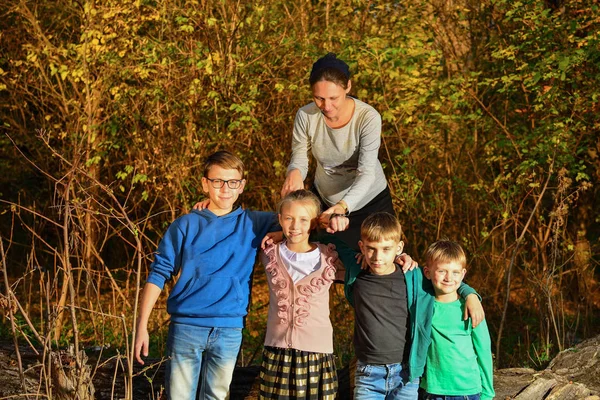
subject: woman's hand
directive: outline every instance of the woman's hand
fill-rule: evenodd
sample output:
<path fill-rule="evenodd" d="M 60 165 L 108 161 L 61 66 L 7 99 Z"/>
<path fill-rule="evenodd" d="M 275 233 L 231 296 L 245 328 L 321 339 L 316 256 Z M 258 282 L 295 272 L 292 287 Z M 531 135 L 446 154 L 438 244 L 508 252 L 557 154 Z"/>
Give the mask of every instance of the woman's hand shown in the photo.
<path fill-rule="evenodd" d="M 301 173 L 298 169 L 294 169 L 289 171 L 282 187 L 281 194 L 282 199 L 289 193 L 296 190 L 304 189 L 304 184 Z"/>
<path fill-rule="evenodd" d="M 485 318 L 485 314 L 479 298 L 476 294 L 472 293 L 466 297 L 465 302 L 465 310 L 463 320 L 467 320 L 470 316 L 472 323 L 472 327 L 474 328 L 482 322 Z"/>
<path fill-rule="evenodd" d="M 402 267 L 402 271 L 405 273 L 418 267 L 418 263 L 414 260 L 408 254 L 404 253 L 401 254 L 396 256 L 394 262 Z"/>
<path fill-rule="evenodd" d="M 339 204 L 335 204 L 335 205 L 326 210 L 319 216 L 318 221 L 320 227 L 325 228 L 328 233 L 334 233 L 338 231 L 343 231 L 349 228 L 349 220 L 346 216 L 346 210 Z"/>
<path fill-rule="evenodd" d="M 208 208 L 208 207 L 210 203 L 210 199 L 206 199 L 196 203 L 193 207 L 194 210 L 202 210 Z"/>
<path fill-rule="evenodd" d="M 342 214 L 331 213 L 329 214 L 323 213 L 319 216 L 318 221 L 320 227 L 325 228 L 328 233 L 333 233 L 346 230 L 349 226 L 349 219 Z"/>
<path fill-rule="evenodd" d="M 264 249 L 269 246 L 280 242 L 283 241 L 284 236 L 282 231 L 277 231 L 275 232 L 270 232 L 265 235 L 261 242 L 261 249 L 265 250 Z"/>

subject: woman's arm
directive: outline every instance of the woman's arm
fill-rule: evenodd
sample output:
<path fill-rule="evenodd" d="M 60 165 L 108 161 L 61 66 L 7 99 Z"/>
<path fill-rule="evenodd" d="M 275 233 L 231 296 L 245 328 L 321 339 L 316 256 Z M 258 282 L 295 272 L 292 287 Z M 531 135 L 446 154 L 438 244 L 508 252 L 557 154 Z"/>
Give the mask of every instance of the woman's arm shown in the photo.
<path fill-rule="evenodd" d="M 292 191 L 304 188 L 304 180 L 308 172 L 309 158 L 308 153 L 310 149 L 310 140 L 308 131 L 309 127 L 307 118 L 303 111 L 299 110 L 296 115 L 294 123 L 292 138 L 292 155 L 290 163 L 288 167 L 286 178 L 281 191 L 281 196 L 283 197 Z"/>
<path fill-rule="evenodd" d="M 281 194 L 282 198 L 286 196 L 287 194 L 296 190 L 304 189 L 304 184 L 302 176 L 300 170 L 296 169 L 293 169 L 288 171 L 286 178 L 282 187 Z"/>

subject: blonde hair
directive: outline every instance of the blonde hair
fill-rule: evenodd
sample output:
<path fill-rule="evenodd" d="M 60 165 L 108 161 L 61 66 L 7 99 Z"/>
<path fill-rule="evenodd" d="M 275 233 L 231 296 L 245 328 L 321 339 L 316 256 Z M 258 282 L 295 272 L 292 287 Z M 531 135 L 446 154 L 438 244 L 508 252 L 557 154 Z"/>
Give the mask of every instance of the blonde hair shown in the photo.
<path fill-rule="evenodd" d="M 462 268 L 466 268 L 466 256 L 462 247 L 456 242 L 446 239 L 442 239 L 430 245 L 425 254 L 426 265 L 430 267 L 439 262 L 445 263 L 452 262 L 456 262 L 461 265 Z"/>
<path fill-rule="evenodd" d="M 401 225 L 395 216 L 386 212 L 377 212 L 367 217 L 363 222 L 361 226 L 361 240 L 366 241 L 377 242 L 385 240 L 392 240 L 400 243 L 402 235 L 402 230 Z"/>
<path fill-rule="evenodd" d="M 236 170 L 240 172 L 242 179 L 244 175 L 244 165 L 242 161 L 236 156 L 228 151 L 222 150 L 223 151 L 218 151 L 212 154 L 206 158 L 204 166 L 204 177 L 208 178 L 208 174 L 212 166 L 219 166 L 225 169 L 232 169 Z"/>
<path fill-rule="evenodd" d="M 315 219 L 321 212 L 321 202 L 319 198 L 312 192 L 304 189 L 300 189 L 289 193 L 278 203 L 277 207 L 277 211 L 280 215 L 283 207 L 287 204 L 297 201 L 304 202 L 308 203 L 308 208 L 313 210 Z"/>

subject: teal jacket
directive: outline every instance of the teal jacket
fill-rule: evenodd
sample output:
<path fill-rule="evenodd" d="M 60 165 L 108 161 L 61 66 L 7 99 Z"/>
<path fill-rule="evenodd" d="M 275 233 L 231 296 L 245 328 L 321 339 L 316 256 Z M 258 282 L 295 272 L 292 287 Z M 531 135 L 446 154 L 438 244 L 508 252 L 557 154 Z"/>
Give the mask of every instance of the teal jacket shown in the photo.
<path fill-rule="evenodd" d="M 431 281 L 425 278 L 423 269 L 420 267 L 405 273 L 405 278 L 407 289 L 408 310 L 410 318 L 411 345 L 408 363 L 409 363 L 410 381 L 420 378 L 423 374 L 428 351 L 431 341 L 431 331 L 435 294 Z M 326 244 L 331 243 L 335 245 L 339 257 L 346 269 L 344 287 L 346 297 L 350 304 L 354 307 L 353 286 L 357 277 L 362 272 L 360 265 L 356 264 L 356 252 L 348 247 L 343 241 L 332 235 L 319 233 L 315 235 L 310 239 Z M 459 295 L 464 298 L 471 294 L 477 294 L 475 290 L 463 282 L 458 291 Z"/>

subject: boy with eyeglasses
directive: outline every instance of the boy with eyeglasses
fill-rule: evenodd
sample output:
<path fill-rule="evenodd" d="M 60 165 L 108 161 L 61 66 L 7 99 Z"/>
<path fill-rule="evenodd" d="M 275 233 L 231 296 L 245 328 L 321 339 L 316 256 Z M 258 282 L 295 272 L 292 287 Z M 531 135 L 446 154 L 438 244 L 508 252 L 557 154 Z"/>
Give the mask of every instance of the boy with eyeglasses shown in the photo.
<path fill-rule="evenodd" d="M 167 310 L 171 317 L 167 342 L 166 391 L 168 399 L 224 399 L 229 397 L 229 387 L 242 339 L 242 330 L 249 300 L 251 272 L 263 237 L 269 232 L 280 229 L 275 213 L 244 210 L 233 206 L 245 187 L 243 162 L 227 151 L 220 151 L 209 156 L 205 163 L 202 187 L 209 197 L 208 208 L 201 210 L 195 210 L 177 219 L 170 225 L 160 243 L 140 300 L 140 308 L 135 345 L 135 357 L 140 364 L 144 364 L 140 356 L 148 356 L 149 336 L 147 327 L 149 316 L 166 282 L 180 274 L 167 300 Z"/>

